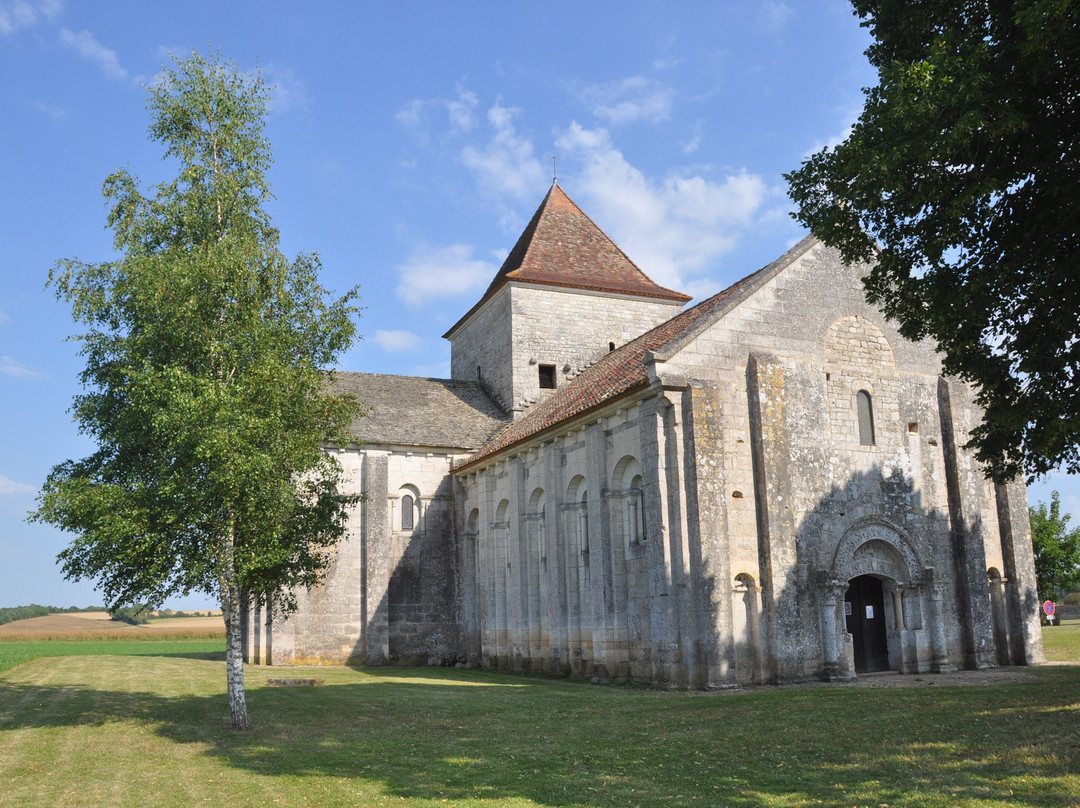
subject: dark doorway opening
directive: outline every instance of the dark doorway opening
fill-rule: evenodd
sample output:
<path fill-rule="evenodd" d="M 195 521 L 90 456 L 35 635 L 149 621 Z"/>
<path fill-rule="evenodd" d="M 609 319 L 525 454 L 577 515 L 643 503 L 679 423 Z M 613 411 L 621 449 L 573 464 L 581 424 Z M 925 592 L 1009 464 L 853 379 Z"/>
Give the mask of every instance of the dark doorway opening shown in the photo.
<path fill-rule="evenodd" d="M 853 636 L 855 673 L 865 673 L 889 670 L 886 621 L 884 611 L 884 594 L 881 580 L 869 575 L 862 575 L 851 580 L 845 599 L 846 630 Z"/>

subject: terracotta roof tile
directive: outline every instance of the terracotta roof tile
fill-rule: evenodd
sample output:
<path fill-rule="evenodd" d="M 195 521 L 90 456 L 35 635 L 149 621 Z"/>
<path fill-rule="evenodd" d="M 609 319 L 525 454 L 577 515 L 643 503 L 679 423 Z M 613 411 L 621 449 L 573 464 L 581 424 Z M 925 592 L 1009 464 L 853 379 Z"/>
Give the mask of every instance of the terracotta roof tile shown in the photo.
<path fill-rule="evenodd" d="M 569 197 L 558 184 L 554 183 L 481 299 L 443 336 L 448 336 L 475 311 L 511 280 L 571 288 L 626 294 L 682 302 L 690 301 L 690 296 L 658 285 L 645 275 L 622 251 Z"/>

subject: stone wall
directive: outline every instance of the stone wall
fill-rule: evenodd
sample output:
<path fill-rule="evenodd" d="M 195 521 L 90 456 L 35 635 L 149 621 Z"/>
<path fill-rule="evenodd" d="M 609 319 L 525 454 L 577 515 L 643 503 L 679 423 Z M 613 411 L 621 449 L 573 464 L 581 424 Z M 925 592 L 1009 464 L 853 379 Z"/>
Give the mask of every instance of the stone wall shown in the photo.
<path fill-rule="evenodd" d="M 264 628 L 266 609 L 254 615 L 248 643 L 250 661 L 265 664 L 454 664 L 462 659 L 458 578 L 459 551 L 455 532 L 451 469 L 454 455 L 365 445 L 362 449 L 337 454 L 346 470 L 346 485 L 365 496 L 350 518 L 347 534 L 337 547 L 335 560 L 320 586 L 297 594 L 299 609 L 286 619 L 276 615 L 271 630 Z M 403 521 L 402 505 L 411 499 L 412 527 Z"/>
<path fill-rule="evenodd" d="M 508 412 L 513 409 L 514 370 L 512 341 L 513 337 L 510 287 L 505 286 L 449 335 L 451 342 L 451 379 L 466 381 L 479 381 L 493 401 Z"/>
<path fill-rule="evenodd" d="M 682 304 L 677 302 L 530 284 L 512 283 L 504 287 L 452 334 L 452 375 L 455 379 L 476 380 L 479 365 L 485 388 L 499 404 L 520 414 L 547 393 L 540 388 L 539 365 L 554 365 L 556 386 L 562 386 L 608 351 L 611 345 L 620 346 L 678 313 Z"/>
<path fill-rule="evenodd" d="M 853 675 L 851 640 L 845 628 L 844 601 L 849 579 L 870 572 L 884 588 L 890 668 L 915 672 L 1038 660 L 1041 653 L 1027 610 L 1033 577 L 1025 536 L 1005 531 L 998 517 L 1003 507 L 1017 509 L 1023 488 L 1004 494 L 990 486 L 962 444 L 979 415 L 966 389 L 940 379 L 940 362 L 929 345 L 907 343 L 863 298 L 859 278 L 830 251 L 817 245 L 760 285 L 710 327 L 653 364 L 654 387 L 632 401 L 610 406 L 464 476 L 461 502 L 476 528 L 475 657 L 487 666 L 699 686 Z M 647 538 L 634 544 L 628 538 L 626 501 L 617 470 L 629 457 L 641 469 Z M 861 390 L 872 404 L 873 437 L 860 432 L 858 405 Z M 992 575 L 1009 567 L 995 596 Z"/>

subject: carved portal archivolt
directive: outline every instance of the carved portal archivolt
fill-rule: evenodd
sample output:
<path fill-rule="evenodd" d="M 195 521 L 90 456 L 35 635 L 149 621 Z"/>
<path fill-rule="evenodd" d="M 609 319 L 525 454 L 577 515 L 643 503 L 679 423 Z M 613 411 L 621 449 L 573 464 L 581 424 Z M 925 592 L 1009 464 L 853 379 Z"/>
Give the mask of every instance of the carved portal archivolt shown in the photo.
<path fill-rule="evenodd" d="M 891 579 L 900 583 L 911 585 L 921 580 L 923 569 L 911 544 L 900 529 L 881 519 L 865 519 L 849 528 L 839 543 L 833 557 L 832 577 L 838 581 L 845 582 L 859 575 L 870 574 Z"/>
<path fill-rule="evenodd" d="M 945 582 L 935 578 L 933 569 L 923 566 L 911 542 L 900 528 L 879 516 L 858 521 L 846 531 L 837 546 L 830 567 L 819 571 L 816 577 L 823 650 L 824 674 L 827 679 L 851 678 L 854 674 L 850 637 L 847 631 L 844 604 L 845 594 L 852 579 L 868 574 L 881 581 L 888 624 L 890 667 L 907 673 L 929 669 L 941 670 L 947 664 L 941 620 L 940 590 Z M 923 631 L 924 613 L 930 632 Z"/>

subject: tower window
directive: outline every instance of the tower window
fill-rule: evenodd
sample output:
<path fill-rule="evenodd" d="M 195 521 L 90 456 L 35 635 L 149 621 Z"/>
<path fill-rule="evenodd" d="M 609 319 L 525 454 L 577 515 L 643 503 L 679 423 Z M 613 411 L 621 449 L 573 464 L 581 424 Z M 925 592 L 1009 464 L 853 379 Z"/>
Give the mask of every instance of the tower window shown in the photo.
<path fill-rule="evenodd" d="M 542 389 L 556 389 L 556 377 L 555 375 L 556 369 L 554 365 L 549 365 L 539 364 L 539 387 Z"/>
<path fill-rule="evenodd" d="M 857 394 L 857 409 L 859 428 L 860 445 L 875 445 L 875 435 L 871 396 L 866 390 L 860 390 Z"/>
<path fill-rule="evenodd" d="M 408 531 L 413 530 L 415 526 L 415 509 L 414 500 L 411 495 L 405 494 L 401 500 L 401 531 Z"/>

